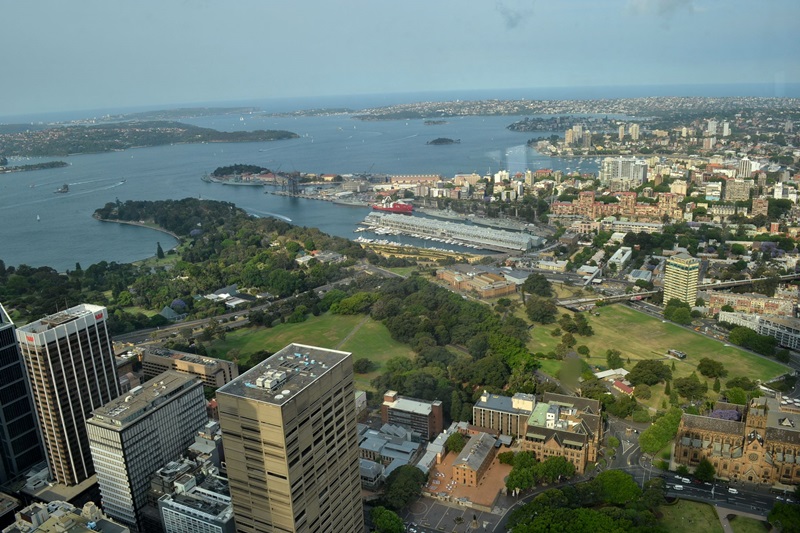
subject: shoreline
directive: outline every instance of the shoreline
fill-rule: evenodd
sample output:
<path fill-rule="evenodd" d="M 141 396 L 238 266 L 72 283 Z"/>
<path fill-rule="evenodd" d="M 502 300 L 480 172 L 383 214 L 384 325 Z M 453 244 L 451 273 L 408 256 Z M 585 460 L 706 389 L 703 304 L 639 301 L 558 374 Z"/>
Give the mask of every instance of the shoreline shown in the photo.
<path fill-rule="evenodd" d="M 144 223 L 114 219 L 103 219 L 99 218 L 93 214 L 91 217 L 98 221 L 128 225 L 149 229 L 170 235 L 172 237 L 177 241 L 178 241 L 176 245 L 166 250 L 175 250 L 182 241 L 181 237 L 174 233 L 163 228 L 150 226 Z M 155 257 L 155 254 L 147 257 Z"/>

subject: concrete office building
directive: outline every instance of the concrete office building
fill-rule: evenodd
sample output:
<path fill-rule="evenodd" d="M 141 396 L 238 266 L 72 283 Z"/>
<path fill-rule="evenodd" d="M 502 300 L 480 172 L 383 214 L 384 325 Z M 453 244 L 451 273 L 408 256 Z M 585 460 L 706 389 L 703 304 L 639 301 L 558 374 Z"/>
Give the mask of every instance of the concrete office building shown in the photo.
<path fill-rule="evenodd" d="M 51 475 L 56 482 L 68 486 L 77 485 L 95 473 L 86 428 L 86 421 L 92 411 L 101 407 L 119 395 L 119 387 L 113 350 L 106 322 L 107 312 L 105 307 L 82 304 L 18 328 L 16 333 L 27 370 Z"/>
<path fill-rule="evenodd" d="M 15 333 L 15 327 L 4 308 L 0 304 L 0 375 L 2 379 L 0 383 L 0 484 L 5 483 L 37 463 L 44 460 L 31 395 Z"/>
<path fill-rule="evenodd" d="M 142 369 L 146 380 L 150 379 L 168 370 L 172 370 L 198 377 L 207 386 L 217 388 L 229 382 L 239 375 L 236 363 L 219 359 L 161 348 L 149 348 L 142 354 Z"/>
<path fill-rule="evenodd" d="M 697 288 L 699 276 L 700 261 L 683 252 L 667 259 L 666 263 L 663 288 L 664 292 L 663 300 L 666 305 L 671 299 L 675 298 L 694 307 L 697 297 Z"/>
<path fill-rule="evenodd" d="M 500 435 L 506 435 L 518 438 L 523 437 L 527 430 L 527 422 L 536 404 L 535 396 L 523 393 L 517 393 L 512 397 L 490 394 L 484 391 L 479 400 L 473 407 L 473 424 L 478 427 L 488 432 Z"/>
<path fill-rule="evenodd" d="M 442 432 L 444 423 L 442 402 L 438 400 L 432 401 L 423 400 L 401 396 L 395 391 L 387 391 L 384 395 L 384 401 L 381 407 L 382 423 L 395 424 L 408 428 L 420 434 L 423 439 L 429 440 Z"/>
<path fill-rule="evenodd" d="M 357 425 L 355 411 L 352 357 L 350 353 L 297 344 L 291 344 L 217 390 L 217 396 L 229 482 L 237 530 L 241 533 L 273 533 L 333 531 L 344 533 L 364 532 L 364 526 L 360 484 Z"/>
<path fill-rule="evenodd" d="M 137 531 L 143 531 L 141 510 L 145 505 L 152 475 L 167 462 L 175 460 L 193 443 L 196 433 L 203 428 L 207 420 L 202 382 L 197 379 L 174 371 L 168 371 L 94 411 L 87 424 L 92 456 L 96 470 L 102 498 L 102 505 L 107 515 Z"/>

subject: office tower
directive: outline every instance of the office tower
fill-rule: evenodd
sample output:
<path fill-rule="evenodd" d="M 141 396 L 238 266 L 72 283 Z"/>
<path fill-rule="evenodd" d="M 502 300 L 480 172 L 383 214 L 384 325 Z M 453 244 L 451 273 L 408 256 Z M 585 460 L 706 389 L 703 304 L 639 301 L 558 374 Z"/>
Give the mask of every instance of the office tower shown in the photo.
<path fill-rule="evenodd" d="M 635 141 L 639 140 L 640 134 L 640 128 L 638 124 L 631 124 L 629 128 L 629 132 L 632 140 Z"/>
<path fill-rule="evenodd" d="M 29 378 L 51 475 L 56 482 L 69 486 L 78 484 L 94 474 L 85 421 L 93 411 L 118 396 L 119 388 L 111 340 L 106 324 L 107 314 L 106 308 L 88 304 L 81 304 L 24 326 L 17 329 L 17 336 Z"/>
<path fill-rule="evenodd" d="M 694 307 L 697 297 L 697 289 L 700 265 L 700 261 L 690 256 L 689 254 L 683 252 L 667 259 L 663 287 L 664 293 L 663 301 L 665 305 L 671 300 L 675 298 Z"/>
<path fill-rule="evenodd" d="M 43 456 L 29 388 L 15 334 L 15 327 L 2 305 L 0 305 L 0 377 L 0 441 L 0 484 L 5 483 L 42 460 Z"/>
<path fill-rule="evenodd" d="M 167 462 L 178 459 L 194 441 L 195 435 L 207 422 L 202 382 L 196 378 L 173 371 L 168 371 L 95 410 L 86 422 L 91 450 L 102 498 L 102 507 L 109 516 L 135 530 L 141 530 L 142 519 L 141 510 L 145 504 L 151 476 Z"/>
<path fill-rule="evenodd" d="M 240 533 L 273 532 L 314 532 L 361 533 L 364 529 L 361 496 L 352 358 L 350 353 L 297 344 L 291 344 L 217 390 L 217 395 L 229 483 L 237 529 Z"/>

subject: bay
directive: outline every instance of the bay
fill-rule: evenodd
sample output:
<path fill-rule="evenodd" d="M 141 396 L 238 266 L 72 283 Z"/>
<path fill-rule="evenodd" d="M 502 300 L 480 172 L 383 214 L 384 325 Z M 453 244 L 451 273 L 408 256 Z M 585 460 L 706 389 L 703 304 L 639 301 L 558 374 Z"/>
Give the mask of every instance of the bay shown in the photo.
<path fill-rule="evenodd" d="M 274 170 L 328 173 L 440 174 L 445 177 L 466 172 L 486 173 L 506 169 L 513 173 L 539 169 L 597 171 L 597 161 L 545 157 L 526 147 L 527 138 L 552 132 L 520 133 L 505 129 L 516 117 L 457 117 L 441 125 L 425 125 L 423 120 L 362 122 L 347 115 L 303 117 L 278 117 L 255 115 L 203 117 L 184 121 L 225 131 L 265 129 L 286 129 L 300 134 L 298 139 L 259 143 L 175 145 L 66 157 L 69 167 L 0 175 L 0 258 L 8 265 L 52 266 L 60 271 L 103 261 L 129 262 L 153 256 L 159 241 L 165 250 L 177 244 L 173 237 L 151 229 L 100 222 L 90 217 L 95 209 L 111 201 L 179 199 L 189 197 L 229 201 L 257 216 L 275 216 L 302 226 L 317 227 L 328 233 L 348 238 L 370 209 L 336 205 L 331 203 L 265 194 L 270 188 L 228 186 L 204 182 L 199 178 L 219 166 L 242 163 L 263 165 Z M 425 144 L 438 137 L 461 139 L 459 144 L 436 146 Z M 12 158 L 10 164 L 31 163 L 40 159 Z M 64 195 L 53 192 L 66 183 L 70 191 Z"/>

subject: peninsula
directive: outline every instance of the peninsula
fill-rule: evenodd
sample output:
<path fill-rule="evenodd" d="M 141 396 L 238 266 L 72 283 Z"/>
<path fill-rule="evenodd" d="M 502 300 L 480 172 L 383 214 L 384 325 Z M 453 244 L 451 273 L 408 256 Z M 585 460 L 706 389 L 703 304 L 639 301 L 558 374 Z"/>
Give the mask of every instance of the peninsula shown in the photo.
<path fill-rule="evenodd" d="M 61 161 L 51 161 L 25 165 L 9 166 L 4 166 L 0 163 L 0 174 L 5 173 L 31 171 L 56 168 L 60 168 L 68 166 L 68 163 Z"/>
<path fill-rule="evenodd" d="M 281 130 L 265 130 L 226 132 L 170 121 L 129 122 L 87 126 L 80 125 L 58 126 L 37 131 L 29 131 L 0 134 L 0 146 L 4 147 L 4 156 L 63 156 L 77 154 L 118 151 L 136 147 L 146 147 L 186 143 L 231 142 L 259 142 L 297 138 L 297 133 Z"/>

